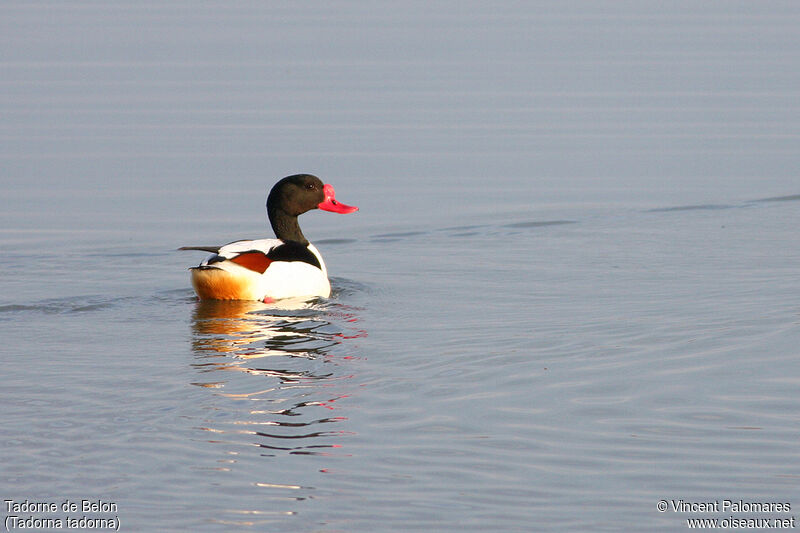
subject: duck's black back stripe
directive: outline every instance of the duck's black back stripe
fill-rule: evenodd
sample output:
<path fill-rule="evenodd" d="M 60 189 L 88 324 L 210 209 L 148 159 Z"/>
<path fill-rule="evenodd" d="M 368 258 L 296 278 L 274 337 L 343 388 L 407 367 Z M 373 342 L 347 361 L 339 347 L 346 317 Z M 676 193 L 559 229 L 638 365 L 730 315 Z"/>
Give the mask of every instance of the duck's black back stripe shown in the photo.
<path fill-rule="evenodd" d="M 194 250 L 210 252 L 211 253 L 218 253 L 220 249 L 220 246 L 185 246 L 177 249 L 180 251 Z"/>
<path fill-rule="evenodd" d="M 307 245 L 293 241 L 288 241 L 269 250 L 267 257 L 273 261 L 299 261 L 304 262 L 321 269 L 320 262 Z"/>

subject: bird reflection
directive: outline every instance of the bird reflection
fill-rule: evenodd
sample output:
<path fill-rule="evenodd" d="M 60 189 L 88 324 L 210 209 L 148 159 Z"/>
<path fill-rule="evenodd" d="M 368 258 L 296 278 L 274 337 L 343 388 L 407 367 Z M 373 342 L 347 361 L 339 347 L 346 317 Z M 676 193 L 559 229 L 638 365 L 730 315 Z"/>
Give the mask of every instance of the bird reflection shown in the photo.
<path fill-rule="evenodd" d="M 292 454 L 331 455 L 341 446 L 337 441 L 350 433 L 337 426 L 348 419 L 339 413 L 343 401 L 350 395 L 353 359 L 351 340 L 366 336 L 366 332 L 358 327 L 358 309 L 331 302 L 302 302 L 292 301 L 268 304 L 246 301 L 198 301 L 192 318 L 192 344 L 195 360 L 192 364 L 201 377 L 192 385 L 213 389 L 214 400 L 200 429 L 215 434 L 208 442 L 225 443 L 230 446 L 258 446 L 263 455 Z"/>

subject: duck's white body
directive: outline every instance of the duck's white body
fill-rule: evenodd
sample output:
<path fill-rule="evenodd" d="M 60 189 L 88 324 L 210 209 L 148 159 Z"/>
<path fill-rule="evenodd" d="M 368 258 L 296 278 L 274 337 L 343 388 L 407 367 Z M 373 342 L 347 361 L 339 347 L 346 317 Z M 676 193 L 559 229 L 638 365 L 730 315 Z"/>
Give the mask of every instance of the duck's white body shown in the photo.
<path fill-rule="evenodd" d="M 331 289 L 325 264 L 320 253 L 312 243 L 305 247 L 318 262 L 319 266 L 311 264 L 307 260 L 288 260 L 272 259 L 286 243 L 278 239 L 262 239 L 238 241 L 222 246 L 217 253 L 210 256 L 197 267 L 191 269 L 191 278 L 193 286 L 200 299 L 274 300 L 292 297 L 329 297 Z"/>

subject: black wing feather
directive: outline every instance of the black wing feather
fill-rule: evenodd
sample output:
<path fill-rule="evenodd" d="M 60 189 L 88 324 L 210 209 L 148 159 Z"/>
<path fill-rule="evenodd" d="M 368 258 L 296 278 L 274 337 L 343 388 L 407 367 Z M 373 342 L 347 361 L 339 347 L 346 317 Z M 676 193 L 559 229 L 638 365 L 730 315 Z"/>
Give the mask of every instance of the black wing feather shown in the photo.
<path fill-rule="evenodd" d="M 219 246 L 187 246 L 178 248 L 179 251 L 192 250 L 205 251 L 211 253 L 218 253 L 221 247 Z"/>

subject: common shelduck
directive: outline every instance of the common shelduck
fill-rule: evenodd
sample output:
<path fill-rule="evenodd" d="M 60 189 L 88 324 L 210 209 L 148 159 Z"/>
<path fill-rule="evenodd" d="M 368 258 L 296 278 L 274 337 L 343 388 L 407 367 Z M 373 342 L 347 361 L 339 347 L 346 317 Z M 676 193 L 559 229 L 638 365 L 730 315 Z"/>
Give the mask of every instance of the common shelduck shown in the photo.
<path fill-rule="evenodd" d="M 266 205 L 268 217 L 277 239 L 241 240 L 218 247 L 195 246 L 183 247 L 179 250 L 199 250 L 213 253 L 198 266 L 190 268 L 192 285 L 200 299 L 271 301 L 291 297 L 329 297 L 331 289 L 325 264 L 318 250 L 305 238 L 298 224 L 299 215 L 316 208 L 340 214 L 352 213 L 359 208 L 337 202 L 332 186 L 309 174 L 299 174 L 282 178 L 270 191 Z"/>

